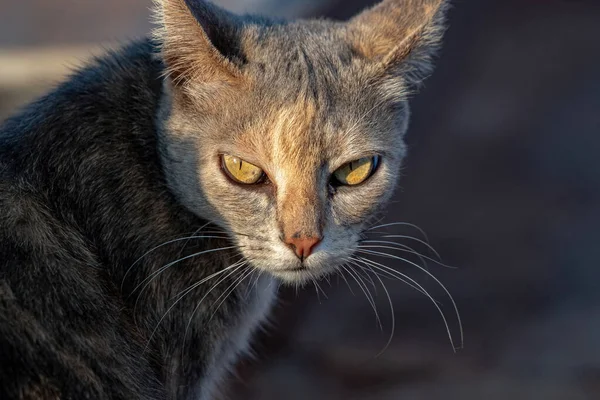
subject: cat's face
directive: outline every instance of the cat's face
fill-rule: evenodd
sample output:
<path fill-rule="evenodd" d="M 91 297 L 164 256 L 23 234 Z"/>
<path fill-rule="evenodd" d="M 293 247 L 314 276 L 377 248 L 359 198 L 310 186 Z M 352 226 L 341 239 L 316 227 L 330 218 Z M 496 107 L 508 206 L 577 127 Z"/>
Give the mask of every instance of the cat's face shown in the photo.
<path fill-rule="evenodd" d="M 299 282 L 331 272 L 347 261 L 356 249 L 363 231 L 386 203 L 394 190 L 404 152 L 402 137 L 408 126 L 408 108 L 405 97 L 410 77 L 397 74 L 396 66 L 372 61 L 374 49 L 367 47 L 368 39 L 350 31 L 348 24 L 321 22 L 265 25 L 254 20 L 242 22 L 204 3 L 190 6 L 196 21 L 203 25 L 203 18 L 211 18 L 210 23 L 226 24 L 224 29 L 212 31 L 205 27 L 196 47 L 173 61 L 170 53 L 165 52 L 165 61 L 171 68 L 172 79 L 165 82 L 164 124 L 162 137 L 168 181 L 187 208 L 227 229 L 245 258 L 255 267 L 289 282 Z M 168 17 L 182 19 L 191 16 L 181 0 L 170 0 L 163 3 L 183 7 L 171 10 L 164 19 L 169 34 Z M 198 56 L 204 62 L 193 69 L 181 63 Z M 386 11 L 375 9 L 364 14 Z M 364 29 L 364 15 L 359 28 Z M 191 44 L 179 43 L 182 48 Z"/>

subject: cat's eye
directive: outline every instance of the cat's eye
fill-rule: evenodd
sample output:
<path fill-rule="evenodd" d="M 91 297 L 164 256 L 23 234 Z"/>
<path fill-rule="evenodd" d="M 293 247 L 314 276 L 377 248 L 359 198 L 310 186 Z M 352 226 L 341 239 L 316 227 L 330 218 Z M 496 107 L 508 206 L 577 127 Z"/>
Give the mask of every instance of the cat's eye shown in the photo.
<path fill-rule="evenodd" d="M 251 185 L 259 183 L 264 179 L 265 175 L 264 171 L 260 168 L 248 162 L 241 159 L 241 158 L 229 155 L 222 155 L 222 167 L 226 174 L 234 181 L 241 184 Z"/>
<path fill-rule="evenodd" d="M 376 170 L 380 160 L 380 156 L 374 156 L 372 157 L 365 157 L 345 164 L 334 172 L 333 177 L 335 182 L 341 185 L 352 186 L 358 185 L 366 181 Z"/>

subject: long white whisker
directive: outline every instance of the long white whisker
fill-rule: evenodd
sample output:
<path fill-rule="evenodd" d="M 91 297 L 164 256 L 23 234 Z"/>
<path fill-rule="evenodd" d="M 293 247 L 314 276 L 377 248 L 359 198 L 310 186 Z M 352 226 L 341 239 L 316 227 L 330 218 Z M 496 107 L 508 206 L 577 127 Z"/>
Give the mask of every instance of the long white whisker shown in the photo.
<path fill-rule="evenodd" d="M 212 222 L 208 222 L 202 226 L 195 231 L 192 236 L 197 236 L 199 233 L 201 231 L 211 223 Z M 191 240 L 191 236 L 183 245 L 178 255 L 178 257 L 181 257 L 190 240 Z"/>
<path fill-rule="evenodd" d="M 169 307 L 160 319 L 157 324 L 150 336 L 142 354 L 145 353 L 152 340 L 160 325 L 169 312 L 189 293 L 193 290 L 198 287 L 202 284 L 238 266 L 244 261 L 242 260 L 232 265 L 205 278 L 194 284 L 189 288 L 181 292 L 176 297 L 178 297 L 176 301 Z"/>
<path fill-rule="evenodd" d="M 246 291 L 244 297 L 245 300 L 247 300 L 251 293 L 253 288 L 256 283 L 256 281 L 254 282 L 253 283 L 254 275 L 258 276 L 258 270 L 254 268 L 253 268 L 250 276 L 249 279 L 250 284 L 247 286 Z"/>
<path fill-rule="evenodd" d="M 411 254 L 415 254 L 419 259 L 419 260 L 425 268 L 429 269 L 429 265 L 428 265 L 426 260 L 423 255 L 417 252 L 409 246 L 404 244 L 393 242 L 389 242 L 390 245 L 393 245 L 393 250 L 403 251 Z M 359 244 L 359 247 L 363 246 L 365 248 L 370 247 L 363 244 L 367 242 L 367 244 L 375 242 L 386 242 L 384 241 L 364 241 Z M 428 258 L 434 262 L 437 261 Z"/>
<path fill-rule="evenodd" d="M 350 291 L 353 296 L 356 296 L 351 287 L 347 279 L 343 273 L 339 272 L 337 276 L 341 276 L 343 280 L 344 280 Z M 340 266 L 341 271 L 342 270 L 345 270 L 347 266 L 348 265 L 344 264 Z"/>
<path fill-rule="evenodd" d="M 355 275 L 355 273 L 351 267 L 349 266 L 343 268 L 355 281 L 361 290 L 364 294 L 371 307 L 375 313 L 376 321 L 380 329 L 383 330 L 383 326 L 377 309 L 375 301 L 368 289 L 362 280 L 358 280 L 361 278 L 359 276 Z"/>
<path fill-rule="evenodd" d="M 403 279 L 396 275 L 386 271 L 381 271 L 383 277 L 390 278 L 397 280 L 399 280 L 408 286 L 426 296 L 428 296 L 427 292 L 414 285 L 407 280 Z M 367 267 L 370 266 L 368 263 L 375 263 L 374 261 L 361 257 L 356 258 L 352 258 L 352 261 L 361 263 L 366 265 Z M 438 304 L 437 300 L 433 300 Z M 399 272 L 394 270 L 394 272 L 399 273 Z"/>
<path fill-rule="evenodd" d="M 166 270 L 174 265 L 181 262 L 201 255 L 222 251 L 236 249 L 236 246 L 228 246 L 230 247 L 225 247 L 214 249 L 205 250 L 179 259 L 175 261 L 169 263 L 160 268 L 156 271 L 151 274 L 141 282 L 137 285 L 131 293 L 130 296 L 134 294 L 143 284 L 143 286 L 139 292 L 135 302 L 133 310 L 134 314 L 135 314 L 137 307 L 138 302 L 142 294 L 151 283 L 155 279 Z"/>
<path fill-rule="evenodd" d="M 145 253 L 134 262 L 128 269 L 124 275 L 122 280 L 121 287 L 121 292 L 123 289 L 125 280 L 128 275 L 134 266 L 138 264 L 143 258 L 162 247 L 170 244 L 193 239 L 228 239 L 228 236 L 189 236 L 168 241 L 157 246 L 153 248 Z M 219 231 L 215 233 L 220 233 Z"/>
<path fill-rule="evenodd" d="M 448 322 L 443 311 L 441 307 L 438 303 L 418 282 L 406 275 L 389 267 L 379 263 L 361 257 L 362 260 L 369 263 L 372 267 L 380 271 L 384 272 L 388 272 L 388 270 L 398 275 L 397 279 L 401 280 L 406 279 L 410 281 L 420 289 L 419 292 L 423 293 L 427 297 L 433 302 L 441 317 L 446 328 L 449 339 L 454 351 L 457 349 L 454 344 L 454 341 L 450 329 Z"/>
<path fill-rule="evenodd" d="M 186 296 L 187 294 L 206 282 L 234 268 L 239 266 L 245 262 L 244 258 L 227 267 L 206 277 L 195 283 L 186 289 L 178 293 L 177 295 L 170 299 L 171 300 L 179 301 L 181 298 Z"/>
<path fill-rule="evenodd" d="M 375 295 L 374 297 L 377 297 L 378 295 L 377 289 L 376 285 L 374 281 L 368 273 L 365 273 L 363 274 L 364 269 L 362 268 L 358 269 L 360 270 L 354 270 L 355 272 L 356 273 L 360 275 L 361 277 L 366 279 L 370 284 L 373 287 Z"/>
<path fill-rule="evenodd" d="M 385 239 L 386 238 L 392 238 L 405 239 L 418 242 L 419 243 L 425 246 L 430 251 L 441 261 L 441 257 L 439 253 L 427 242 L 417 238 L 411 236 L 403 235 L 387 234 L 385 235 L 381 235 L 380 237 Z"/>
<path fill-rule="evenodd" d="M 376 357 L 380 356 L 388 349 L 392 342 L 395 332 L 395 328 L 396 326 L 394 309 L 392 300 L 388 290 L 384 284 L 380 276 L 375 272 L 371 266 L 367 268 L 361 266 L 357 264 L 358 267 L 368 272 L 372 272 L 380 283 L 383 289 L 386 294 L 390 308 L 391 316 L 391 332 L 388 341 L 384 347 Z"/>
<path fill-rule="evenodd" d="M 218 251 L 234 249 L 237 248 L 234 246 L 227 247 L 214 249 L 205 250 L 176 260 L 168 263 L 164 265 L 160 268 L 152 273 L 138 284 L 131 292 L 129 296 L 130 296 L 134 293 L 149 280 L 151 281 L 152 279 L 170 267 L 178 263 L 197 256 Z"/>
<path fill-rule="evenodd" d="M 451 301 L 456 315 L 460 332 L 460 338 L 461 346 L 458 348 L 463 348 L 464 344 L 464 334 L 462 324 L 462 322 L 458 308 L 454 299 L 446 287 L 442 283 L 442 282 L 431 273 L 417 264 L 409 260 L 393 255 L 377 251 L 367 250 L 362 250 L 357 250 L 362 253 L 380 256 L 387 257 L 406 262 L 418 268 L 425 273 L 435 281 L 445 292 L 448 297 Z"/>
<path fill-rule="evenodd" d="M 368 229 L 367 229 L 366 233 L 372 231 L 376 229 L 389 227 L 396 226 L 406 226 L 411 227 L 417 230 L 422 234 L 426 241 L 429 241 L 428 237 L 424 230 L 419 227 L 416 225 L 410 223 L 402 222 L 397 222 L 393 223 L 388 223 L 380 225 L 375 226 Z"/>
<path fill-rule="evenodd" d="M 424 265 L 426 264 L 424 260 L 430 261 L 440 266 L 451 269 L 457 269 L 457 268 L 446 264 L 417 252 L 409 246 L 399 243 L 390 241 L 374 240 L 364 240 L 360 242 L 368 244 L 370 243 L 375 244 L 388 245 L 386 244 L 392 245 L 397 247 L 391 247 L 379 246 L 382 248 L 394 249 L 395 250 L 402 251 L 413 254 L 420 258 Z M 359 247 L 363 247 L 361 244 Z"/>
<path fill-rule="evenodd" d="M 317 280 L 313 278 L 311 278 L 314 284 L 317 289 L 317 291 L 321 291 L 325 299 L 328 300 L 328 297 L 325 292 L 319 284 Z"/>
<path fill-rule="evenodd" d="M 312 281 L 314 288 L 315 286 L 316 297 L 317 295 L 317 301 L 320 303 L 318 304 L 322 304 L 321 302 L 319 290 L 316 284 L 316 282 L 312 277 L 311 279 L 311 283 Z"/>
<path fill-rule="evenodd" d="M 210 317 L 208 321 L 209 322 L 212 320 L 221 306 L 226 300 L 239 286 L 242 282 L 254 272 L 254 270 L 252 267 L 248 267 L 250 271 L 242 273 L 242 276 L 233 282 L 219 297 L 215 302 L 218 302 L 222 296 L 222 300 L 218 303 Z"/>
<path fill-rule="evenodd" d="M 235 273 L 236 273 L 245 266 L 247 265 L 247 261 L 238 267 L 231 271 L 225 276 L 223 277 L 209 289 L 207 293 L 205 293 L 203 297 L 199 300 L 190 317 L 187 325 L 185 330 L 184 337 L 182 344 L 182 359 L 183 357 L 183 349 L 185 348 L 185 344 L 187 337 L 188 331 L 191 325 L 194 316 L 198 309 L 202 303 L 213 290 L 219 285 Z"/>
<path fill-rule="evenodd" d="M 257 272 L 256 277 L 254 284 L 254 286 L 257 299 L 259 295 L 258 291 L 258 287 L 259 281 L 262 275 L 263 271 L 259 269 L 256 269 Z"/>

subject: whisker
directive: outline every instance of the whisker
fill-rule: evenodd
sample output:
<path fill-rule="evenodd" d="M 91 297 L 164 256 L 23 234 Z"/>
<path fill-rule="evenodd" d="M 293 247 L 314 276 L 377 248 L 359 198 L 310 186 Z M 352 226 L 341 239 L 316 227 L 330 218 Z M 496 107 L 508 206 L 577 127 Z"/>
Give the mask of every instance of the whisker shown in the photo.
<path fill-rule="evenodd" d="M 318 304 L 322 304 L 320 297 L 320 295 L 318 287 L 315 279 L 311 277 L 311 281 L 313 284 L 315 288 L 315 290 L 317 297 L 317 301 L 320 303 Z"/>
<path fill-rule="evenodd" d="M 426 241 L 429 241 L 428 237 L 424 230 L 419 227 L 416 225 L 410 223 L 402 222 L 395 222 L 393 223 L 388 223 L 380 225 L 374 226 L 366 230 L 365 232 L 369 232 L 374 230 L 377 229 L 395 226 L 407 226 L 415 229 L 421 233 Z"/>
<path fill-rule="evenodd" d="M 409 246 L 401 243 L 386 241 L 373 241 L 369 240 L 369 241 L 365 240 L 365 241 L 360 242 L 358 247 L 362 247 L 364 243 L 368 243 L 389 242 L 380 244 L 389 244 L 394 246 L 393 248 L 394 250 L 403 251 L 412 254 L 416 255 L 421 263 L 425 268 L 430 269 L 426 259 L 427 258 L 436 264 L 436 260 L 434 260 L 421 254 L 421 253 L 417 252 Z M 364 248 L 368 248 L 370 246 L 364 246 Z"/>
<path fill-rule="evenodd" d="M 145 257 L 158 249 L 170 244 L 188 240 L 193 239 L 229 239 L 229 237 L 223 236 L 189 236 L 185 237 L 176 239 L 168 241 L 157 246 L 153 248 L 145 253 L 140 257 L 129 267 L 124 276 L 122 280 L 121 287 L 121 292 L 123 289 L 125 280 L 128 275 L 134 266 L 138 264 Z"/>
<path fill-rule="evenodd" d="M 365 225 L 373 226 L 375 224 L 379 224 L 386 218 L 382 215 L 380 216 L 375 216 L 369 219 L 365 222 Z M 377 229 L 377 226 L 373 228 L 373 229 Z"/>
<path fill-rule="evenodd" d="M 364 273 L 363 275 L 363 270 L 362 268 L 358 270 L 354 270 L 356 274 L 357 272 L 361 277 L 366 279 L 370 284 L 373 287 L 375 295 L 374 297 L 377 297 L 378 295 L 377 289 L 376 285 L 374 281 L 368 273 Z"/>
<path fill-rule="evenodd" d="M 197 236 L 199 233 L 200 232 L 209 225 L 212 223 L 210 221 L 208 222 L 197 229 L 192 235 L 193 236 Z M 184 243 L 178 255 L 178 257 L 181 257 L 184 250 L 191 239 L 191 238 Z M 204 232 L 207 233 L 209 232 Z"/>
<path fill-rule="evenodd" d="M 239 266 L 246 261 L 242 259 L 224 269 L 210 275 L 210 276 L 206 277 L 195 283 L 186 289 L 180 292 L 175 296 L 168 301 L 174 300 L 179 301 L 183 297 L 187 295 L 191 291 L 192 291 L 201 285 L 209 280 L 214 278 L 231 269 Z"/>
<path fill-rule="evenodd" d="M 437 251 L 427 242 L 417 238 L 411 236 L 403 235 L 386 234 L 379 237 L 384 238 L 394 238 L 405 239 L 415 241 L 425 246 L 430 251 L 441 261 L 441 257 Z"/>
<path fill-rule="evenodd" d="M 343 280 L 344 280 L 350 291 L 353 296 L 356 296 L 351 287 L 351 286 L 348 281 L 344 274 L 340 272 L 338 272 L 338 276 L 341 276 Z M 340 265 L 340 267 L 341 270 L 346 270 L 344 269 L 348 266 L 345 264 Z"/>
<path fill-rule="evenodd" d="M 375 248 L 377 247 L 402 251 L 413 254 L 420 258 L 424 265 L 426 265 L 425 260 L 430 261 L 442 267 L 453 269 L 457 269 L 457 267 L 450 266 L 432 258 L 419 253 L 410 247 L 406 245 L 399 243 L 390 241 L 368 240 L 364 240 L 359 243 L 368 243 L 379 244 L 383 245 L 387 244 L 400 247 L 376 246 L 364 246 L 360 245 L 357 247 L 362 247 L 366 248 L 370 247 Z"/>
<path fill-rule="evenodd" d="M 380 276 L 374 271 L 372 267 L 365 268 L 358 265 L 356 265 L 360 268 L 369 272 L 369 271 L 373 273 L 380 283 L 386 295 L 390 307 L 391 317 L 391 330 L 390 335 L 386 344 L 382 350 L 376 355 L 376 358 L 382 355 L 390 346 L 392 342 L 394 337 L 396 324 L 395 319 L 395 314 L 392 300 L 388 290 L 382 280 Z"/>
<path fill-rule="evenodd" d="M 313 278 L 313 281 L 315 285 L 322 293 L 325 299 L 328 300 L 328 295 L 327 297 L 326 293 L 319 284 L 317 280 Z"/>
<path fill-rule="evenodd" d="M 386 271 L 381 271 L 381 277 L 388 278 L 396 280 L 399 280 L 408 286 L 422 294 L 427 296 L 427 293 L 416 286 L 410 283 L 409 281 L 402 279 L 396 275 L 393 274 Z M 367 263 L 372 262 L 370 263 L 375 263 L 374 261 L 361 257 L 357 258 L 353 258 L 352 261 L 357 262 L 364 264 L 368 267 L 371 266 Z M 439 304 L 440 304 L 437 300 L 435 301 Z"/>
<path fill-rule="evenodd" d="M 141 295 L 145 290 L 152 282 L 155 279 L 166 270 L 174 265 L 181 262 L 201 255 L 222 251 L 236 249 L 236 246 L 232 246 L 228 247 L 224 247 L 215 249 L 211 249 L 199 252 L 179 259 L 175 261 L 169 263 L 160 268 L 156 271 L 146 278 L 136 286 L 128 297 L 128 298 L 132 295 L 143 285 L 143 286 L 139 292 L 135 302 L 133 310 L 134 314 L 137 308 L 137 305 Z"/>
<path fill-rule="evenodd" d="M 438 302 L 416 281 L 408 276 L 402 273 L 382 264 L 361 257 L 362 260 L 369 263 L 374 268 L 380 271 L 389 273 L 388 269 L 399 276 L 395 277 L 405 283 L 404 279 L 406 279 L 413 283 L 419 288 L 419 292 L 423 294 L 431 300 L 438 311 L 442 319 L 446 329 L 449 339 L 455 353 L 457 349 L 454 342 L 450 329 L 448 322 L 442 309 Z"/>
<path fill-rule="evenodd" d="M 377 310 L 376 304 L 374 299 L 370 293 L 368 289 L 362 280 L 359 280 L 360 276 L 356 277 L 351 267 L 348 266 L 343 268 L 355 281 L 361 290 L 363 292 L 375 314 L 377 324 L 381 330 L 383 330 L 383 326 Z"/>
<path fill-rule="evenodd" d="M 249 280 L 250 284 L 247 286 L 246 291 L 244 296 L 244 300 L 248 301 L 248 297 L 249 297 L 256 282 L 253 282 L 254 276 L 254 275 L 258 275 L 258 270 L 254 268 L 252 270 L 252 274 L 250 275 Z"/>
<path fill-rule="evenodd" d="M 236 263 L 203 279 L 196 283 L 192 285 L 187 289 L 181 292 L 177 295 L 178 299 L 169 307 L 160 319 L 151 334 L 146 345 L 142 354 L 144 354 L 149 346 L 160 325 L 170 311 L 189 293 L 193 290 L 198 287 L 202 284 L 226 272 L 227 271 L 237 267 L 241 267 L 242 259 Z"/>
<path fill-rule="evenodd" d="M 454 299 L 446 287 L 442 283 L 442 282 L 431 273 L 422 267 L 415 263 L 411 261 L 398 256 L 377 251 L 367 250 L 358 250 L 358 252 L 379 256 L 391 258 L 398 260 L 403 261 L 412 265 L 418 268 L 425 273 L 435 281 L 444 291 L 450 300 L 454 309 L 457 318 L 460 334 L 460 339 L 461 344 L 459 348 L 463 348 L 464 344 L 464 334 L 462 324 L 462 322 L 458 308 Z M 386 267 L 396 272 L 399 272 L 389 267 Z"/>
<path fill-rule="evenodd" d="M 219 281 L 210 288 L 198 302 L 191 315 L 190 316 L 188 323 L 186 327 L 182 344 L 182 364 L 183 362 L 183 352 L 185 347 L 185 343 L 187 338 L 188 331 L 191 325 L 194 316 L 198 309 L 202 304 L 202 303 L 215 288 L 231 276 L 239 271 L 245 266 L 247 265 L 247 261 L 241 264 L 240 266 L 229 272 L 226 276 L 222 277 Z"/>
<path fill-rule="evenodd" d="M 256 269 L 257 272 L 254 284 L 254 286 L 257 299 L 259 295 L 258 290 L 258 284 L 263 272 L 262 270 L 258 269 Z"/>
<path fill-rule="evenodd" d="M 238 288 L 241 283 L 255 271 L 252 267 L 247 267 L 248 271 L 244 270 L 241 277 L 235 280 L 217 299 L 215 302 L 216 304 L 222 296 L 222 300 L 218 303 L 210 317 L 208 322 L 212 321 L 218 310 L 221 306 L 232 293 Z"/>

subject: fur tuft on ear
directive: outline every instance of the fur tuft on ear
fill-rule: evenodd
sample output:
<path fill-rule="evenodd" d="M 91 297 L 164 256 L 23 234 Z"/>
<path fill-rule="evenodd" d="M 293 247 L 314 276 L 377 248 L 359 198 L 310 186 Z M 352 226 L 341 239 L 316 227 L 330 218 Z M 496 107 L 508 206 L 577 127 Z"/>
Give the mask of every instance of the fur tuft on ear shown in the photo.
<path fill-rule="evenodd" d="M 244 62 L 244 58 L 240 48 L 240 40 L 241 24 L 236 16 L 207 2 L 200 0 L 155 0 L 154 19 L 158 26 L 154 32 L 154 37 L 161 46 L 161 53 L 167 68 L 167 73 L 175 86 L 184 85 L 190 82 L 236 81 L 241 75 L 240 67 Z"/>
<path fill-rule="evenodd" d="M 402 76 L 410 86 L 417 86 L 432 72 L 432 57 L 440 47 L 445 29 L 445 15 L 449 5 L 447 0 L 384 0 L 384 1 L 358 15 L 349 22 L 349 32 L 354 50 L 361 56 L 377 64 L 383 71 Z"/>

